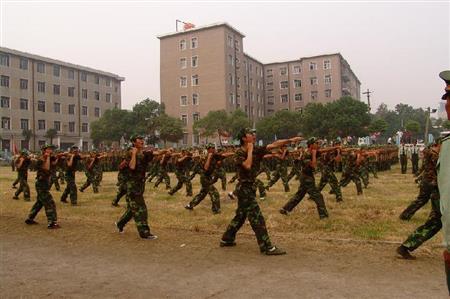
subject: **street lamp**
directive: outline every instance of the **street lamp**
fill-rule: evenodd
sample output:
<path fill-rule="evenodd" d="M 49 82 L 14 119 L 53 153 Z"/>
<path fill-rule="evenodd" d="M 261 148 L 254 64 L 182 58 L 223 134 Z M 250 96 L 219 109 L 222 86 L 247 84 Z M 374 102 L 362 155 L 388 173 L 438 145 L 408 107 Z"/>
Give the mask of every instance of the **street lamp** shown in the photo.
<path fill-rule="evenodd" d="M 424 142 L 425 140 L 425 145 L 428 145 L 428 134 L 429 128 L 430 114 L 433 113 L 434 113 L 438 110 L 433 108 L 427 107 L 426 112 L 426 116 L 425 131 Z"/>

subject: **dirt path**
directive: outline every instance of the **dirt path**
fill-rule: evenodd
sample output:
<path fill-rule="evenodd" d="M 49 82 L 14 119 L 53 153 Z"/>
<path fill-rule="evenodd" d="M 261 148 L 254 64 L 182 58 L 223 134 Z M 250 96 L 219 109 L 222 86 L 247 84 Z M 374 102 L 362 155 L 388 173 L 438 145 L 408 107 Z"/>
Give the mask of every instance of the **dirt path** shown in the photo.
<path fill-rule="evenodd" d="M 273 236 L 288 252 L 287 256 L 269 257 L 260 255 L 253 237 L 249 234 L 240 235 L 236 248 L 218 248 L 220 235 L 202 232 L 180 231 L 156 229 L 160 238 L 155 241 L 143 241 L 138 239 L 133 225 L 129 226 L 125 234 L 116 234 L 108 224 L 100 223 L 83 224 L 67 221 L 62 229 L 48 232 L 43 224 L 27 228 L 18 218 L 0 217 L 0 232 L 1 248 L 0 289 L 2 298 L 18 297 L 119 298 L 431 298 L 446 298 L 446 289 L 440 257 L 440 249 L 422 248 L 419 260 L 410 262 L 397 259 L 393 254 L 396 245 L 358 245 L 290 238 L 279 236 Z"/>

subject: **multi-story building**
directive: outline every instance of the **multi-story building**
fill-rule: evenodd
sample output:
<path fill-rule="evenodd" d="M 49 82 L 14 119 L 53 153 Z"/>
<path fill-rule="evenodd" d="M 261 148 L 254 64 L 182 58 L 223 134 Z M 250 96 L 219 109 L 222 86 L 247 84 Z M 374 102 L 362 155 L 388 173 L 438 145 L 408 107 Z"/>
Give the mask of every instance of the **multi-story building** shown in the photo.
<path fill-rule="evenodd" d="M 221 110 L 232 111 L 239 108 L 245 111 L 254 124 L 261 118 L 283 109 L 298 110 L 311 102 L 326 103 L 348 95 L 360 100 L 360 82 L 340 53 L 302 58 L 296 60 L 264 64 L 243 52 L 243 34 L 225 22 L 185 30 L 159 36 L 160 42 L 160 66 L 161 102 L 165 104 L 168 115 L 181 118 L 185 126 L 185 132 L 182 145 L 200 144 L 200 138 L 193 133 L 192 126 L 193 122 L 213 110 Z"/>
<path fill-rule="evenodd" d="M 0 66 L 1 84 L 0 88 L 1 102 L 0 114 L 1 120 L 0 141 L 2 150 L 12 151 L 14 146 L 19 149 L 24 147 L 34 151 L 50 140 L 44 136 L 49 129 L 54 129 L 58 132 L 52 143 L 65 150 L 72 145 L 77 145 L 85 151 L 92 147 L 92 141 L 90 137 L 90 123 L 98 119 L 107 110 L 115 107 L 121 109 L 121 82 L 124 78 L 114 74 L 49 58 L 0 47 Z M 32 136 L 29 141 L 23 135 L 23 130 L 31 130 Z"/>

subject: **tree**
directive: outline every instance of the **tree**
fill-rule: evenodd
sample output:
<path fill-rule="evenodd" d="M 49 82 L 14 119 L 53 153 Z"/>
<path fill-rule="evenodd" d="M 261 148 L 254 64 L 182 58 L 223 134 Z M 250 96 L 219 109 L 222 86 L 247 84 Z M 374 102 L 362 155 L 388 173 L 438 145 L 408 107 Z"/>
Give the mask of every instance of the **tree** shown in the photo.
<path fill-rule="evenodd" d="M 218 110 L 214 111 L 209 111 L 207 115 L 195 122 L 193 127 L 194 131 L 200 134 L 200 136 L 207 137 L 211 137 L 215 136 L 220 132 L 228 132 L 230 127 L 228 113 L 224 110 Z"/>
<path fill-rule="evenodd" d="M 45 134 L 44 137 L 50 139 L 50 144 L 53 144 L 53 139 L 57 136 L 58 132 L 56 129 L 52 128 L 50 129 L 48 129 Z"/>
<path fill-rule="evenodd" d="M 91 133 L 90 135 L 94 143 L 97 147 L 102 141 L 109 145 L 113 142 L 119 142 L 123 135 L 126 139 L 126 137 L 130 137 L 133 133 L 137 133 L 136 131 L 135 122 L 135 118 L 130 111 L 115 108 L 113 109 L 107 110 L 99 120 L 95 121 L 91 124 Z"/>
<path fill-rule="evenodd" d="M 161 114 L 155 121 L 156 124 L 159 130 L 159 137 L 164 143 L 164 147 L 168 141 L 173 142 L 178 142 L 183 136 L 183 124 L 181 120 L 177 118 L 171 117 L 165 114 Z"/>
<path fill-rule="evenodd" d="M 228 115 L 228 125 L 227 132 L 233 136 L 237 136 L 235 135 L 243 128 L 251 127 L 251 122 L 246 113 L 240 109 L 235 109 L 232 113 Z"/>
<path fill-rule="evenodd" d="M 417 134 L 420 130 L 421 127 L 419 122 L 412 120 L 408 120 L 405 126 L 406 130 L 407 130 L 413 133 Z"/>
<path fill-rule="evenodd" d="M 134 132 L 140 134 L 150 136 L 154 136 L 155 132 L 157 128 L 157 123 L 156 119 L 161 115 L 165 113 L 165 109 L 164 105 L 157 102 L 148 98 L 133 106 L 131 115 L 132 121 L 134 125 Z"/>
<path fill-rule="evenodd" d="M 273 115 L 262 119 L 256 124 L 257 134 L 258 139 L 262 139 L 266 143 L 273 141 L 275 139 L 282 139 L 291 137 L 296 136 L 300 133 L 301 129 L 301 116 L 300 112 L 296 112 L 285 110 L 280 110 Z"/>
<path fill-rule="evenodd" d="M 371 133 L 375 133 L 379 132 L 382 133 L 386 131 L 388 125 L 386 121 L 383 119 L 376 119 L 372 121 L 368 128 L 369 132 Z"/>

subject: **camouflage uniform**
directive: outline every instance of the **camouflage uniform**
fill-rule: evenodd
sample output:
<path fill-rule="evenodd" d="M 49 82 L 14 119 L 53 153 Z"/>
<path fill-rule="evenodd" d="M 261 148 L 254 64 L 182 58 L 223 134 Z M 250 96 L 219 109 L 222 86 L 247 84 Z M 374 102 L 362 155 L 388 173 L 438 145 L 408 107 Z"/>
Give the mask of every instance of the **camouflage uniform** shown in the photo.
<path fill-rule="evenodd" d="M 368 161 L 367 157 L 363 156 L 359 169 L 359 175 L 364 186 L 364 188 L 367 188 L 369 184 L 369 176 Z"/>
<path fill-rule="evenodd" d="M 20 168 L 17 168 L 18 174 L 19 184 L 20 182 L 19 189 L 15 192 L 14 197 L 14 199 L 18 199 L 18 197 L 22 191 L 24 194 L 24 200 L 26 201 L 30 201 L 30 189 L 27 181 L 28 175 L 28 170 L 30 166 L 31 162 L 31 160 L 26 156 L 20 156 L 23 160 L 22 164 Z"/>
<path fill-rule="evenodd" d="M 316 203 L 317 208 L 320 219 L 327 218 L 328 214 L 323 197 L 319 190 L 316 188 L 314 174 L 314 168 L 311 166 L 312 156 L 311 152 L 308 151 L 303 154 L 302 159 L 302 171 L 300 177 L 300 185 L 297 192 L 294 195 L 285 205 L 280 211 L 282 213 L 290 212 L 300 203 L 306 194 L 309 194 L 310 198 Z"/>
<path fill-rule="evenodd" d="M 343 187 L 347 186 L 350 181 L 354 182 L 356 186 L 358 195 L 362 194 L 362 187 L 360 178 L 358 172 L 359 172 L 357 162 L 357 155 L 354 153 L 350 153 L 347 157 L 347 162 L 342 175 L 340 182 L 340 186 Z"/>
<path fill-rule="evenodd" d="M 336 150 L 331 152 L 328 152 L 323 155 L 321 160 L 322 162 L 321 176 L 318 188 L 319 192 L 321 192 L 328 182 L 329 183 L 333 194 L 335 194 L 337 203 L 343 200 L 340 186 L 338 181 L 334 172 L 336 154 Z"/>
<path fill-rule="evenodd" d="M 70 200 L 72 205 L 76 205 L 77 203 L 77 188 L 75 180 L 75 175 L 77 170 L 78 164 L 78 163 L 81 159 L 81 158 L 78 154 L 73 157 L 72 164 L 70 168 L 67 164 L 66 166 L 65 177 L 66 183 L 67 181 L 66 187 L 61 197 L 61 202 L 67 202 L 67 198 L 70 194 Z M 66 163 L 68 162 L 68 158 L 66 158 Z"/>
<path fill-rule="evenodd" d="M 99 162 L 98 156 L 96 155 L 95 157 L 91 157 L 86 163 L 85 168 L 85 174 L 87 178 L 86 182 L 85 182 L 79 190 L 82 192 L 92 184 L 93 191 L 94 193 L 98 193 L 99 180 L 100 168 L 101 166 Z M 89 169 L 90 164 L 93 158 L 94 160 L 92 165 Z"/>
<path fill-rule="evenodd" d="M 288 183 L 295 175 L 296 179 L 299 179 L 301 172 L 301 159 L 293 159 L 292 163 L 292 167 L 291 171 L 288 176 L 287 179 Z"/>
<path fill-rule="evenodd" d="M 255 183 L 256 177 L 260 169 L 260 164 L 265 154 L 270 154 L 266 147 L 255 147 L 253 150 L 253 162 L 250 170 L 245 169 L 241 164 L 247 159 L 247 152 L 242 149 L 237 150 L 235 157 L 235 161 L 238 173 L 238 179 L 239 181 L 234 192 L 238 199 L 238 206 L 234 217 L 222 237 L 222 241 L 230 244 L 234 242 L 237 233 L 244 223 L 247 218 L 255 234 L 261 252 L 265 252 L 272 246 L 268 232 L 266 228 L 265 221 L 259 206 L 256 200 L 256 190 Z"/>
<path fill-rule="evenodd" d="M 168 174 L 168 163 L 171 155 L 167 154 L 163 156 L 161 161 L 160 161 L 158 177 L 156 183 L 155 181 L 154 187 L 157 188 L 162 181 L 164 181 L 166 188 L 166 190 L 170 189 L 170 178 Z"/>
<path fill-rule="evenodd" d="M 189 179 L 189 167 L 190 162 L 192 159 L 191 157 L 187 157 L 182 161 L 180 162 L 176 161 L 175 164 L 175 174 L 178 180 L 177 185 L 172 188 L 169 192 L 170 195 L 173 195 L 185 185 L 186 187 L 186 194 L 187 196 L 191 196 L 193 195 L 192 184 L 190 180 Z"/>
<path fill-rule="evenodd" d="M 37 200 L 31 209 L 27 219 L 33 220 L 42 208 L 44 207 L 48 222 L 49 226 L 57 222 L 57 217 L 56 206 L 54 201 L 50 192 L 51 180 L 51 171 L 53 167 L 52 162 L 56 159 L 53 157 L 51 157 L 50 162 L 50 170 L 48 171 L 43 168 L 45 160 L 39 159 L 36 166 L 37 168 L 37 174 L 36 181 L 35 185 L 37 193 Z"/>
<path fill-rule="evenodd" d="M 138 232 L 141 238 L 147 238 L 150 234 L 150 229 L 148 225 L 148 213 L 146 204 L 143 196 L 145 189 L 145 174 L 148 163 L 153 159 L 153 152 L 142 152 L 136 154 L 136 166 L 134 170 L 128 169 L 128 180 L 126 184 L 127 188 L 127 206 L 126 210 L 117 223 L 117 227 L 121 230 L 134 217 Z M 129 164 L 132 155 L 130 150 L 126 157 L 127 163 Z"/>
<path fill-rule="evenodd" d="M 266 188 L 267 190 L 272 186 L 281 178 L 284 188 L 285 193 L 290 191 L 287 172 L 288 170 L 288 153 L 286 152 L 284 159 L 279 158 L 275 158 L 277 159 L 277 166 L 272 178 L 271 179 L 268 184 Z"/>
<path fill-rule="evenodd" d="M 50 186 L 50 190 L 54 183 L 56 191 L 60 191 L 59 179 L 58 179 L 56 167 L 54 167 L 51 169 Z"/>
<path fill-rule="evenodd" d="M 221 187 L 223 191 L 227 191 L 226 190 L 227 183 L 226 172 L 222 164 L 219 161 L 219 164 L 214 174 L 215 179 L 216 181 L 220 179 L 221 181 Z"/>
<path fill-rule="evenodd" d="M 408 220 L 412 218 L 412 216 L 430 200 L 436 199 L 439 195 L 436 191 L 437 181 L 436 165 L 439 157 L 439 154 L 430 149 L 425 149 L 424 154 L 422 178 L 420 185 L 420 189 L 418 197 L 413 201 L 410 204 L 400 215 L 400 219 L 404 220 Z"/>
<path fill-rule="evenodd" d="M 116 196 L 112 203 L 113 206 L 117 206 L 121 198 L 127 194 L 127 187 L 128 173 L 128 169 L 126 165 L 127 161 L 126 162 L 126 157 L 123 157 L 123 159 L 121 163 L 118 167 L 117 185 L 118 188 Z"/>

